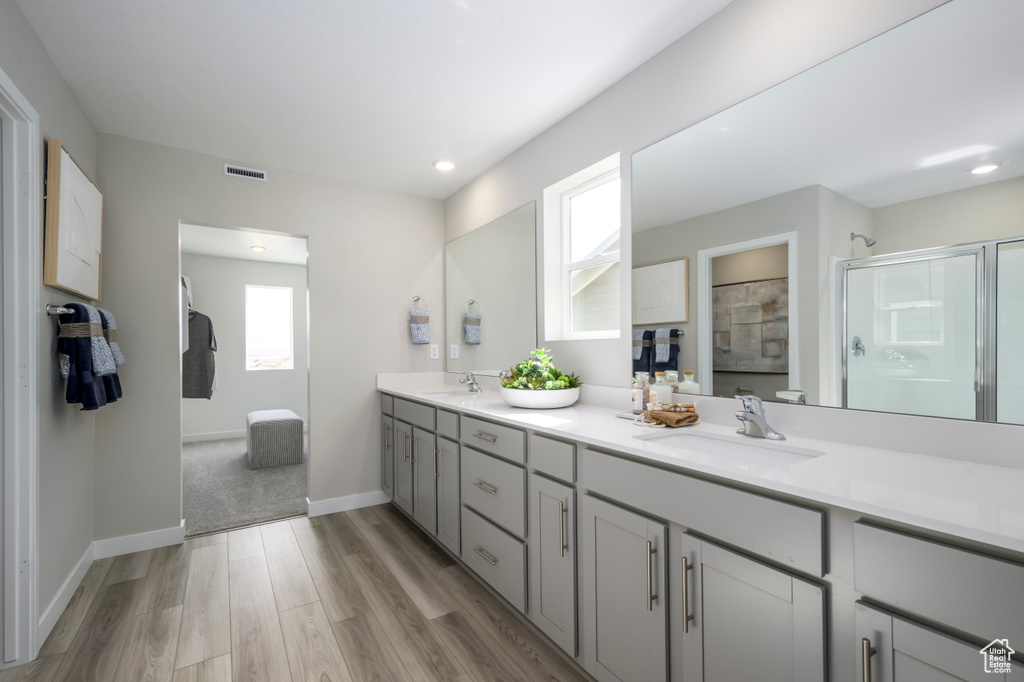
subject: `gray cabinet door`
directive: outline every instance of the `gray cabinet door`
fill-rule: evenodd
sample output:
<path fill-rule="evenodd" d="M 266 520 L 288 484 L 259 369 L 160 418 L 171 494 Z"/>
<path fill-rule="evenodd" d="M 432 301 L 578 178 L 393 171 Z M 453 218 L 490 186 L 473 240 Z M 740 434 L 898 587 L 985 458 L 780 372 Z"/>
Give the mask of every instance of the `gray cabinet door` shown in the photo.
<path fill-rule="evenodd" d="M 412 460 L 412 442 L 413 434 L 411 425 L 396 419 L 394 423 L 394 460 L 395 464 L 394 481 L 394 501 L 396 505 L 410 515 L 413 513 L 413 483 Z"/>
<path fill-rule="evenodd" d="M 437 496 L 436 483 L 438 468 L 438 456 L 435 434 L 415 426 L 413 432 L 412 466 L 413 474 L 413 517 L 429 534 L 437 535 Z"/>
<path fill-rule="evenodd" d="M 532 473 L 530 479 L 530 599 L 531 603 L 530 616 L 539 629 L 571 656 L 576 656 L 576 562 L 575 539 L 575 492 L 573 488 Z"/>
<path fill-rule="evenodd" d="M 394 499 L 394 473 L 395 465 L 394 456 L 395 448 L 394 418 L 382 415 L 381 420 L 381 489 L 388 498 Z"/>
<path fill-rule="evenodd" d="M 824 591 L 821 586 L 723 548 L 682 533 L 682 557 L 672 565 L 684 578 L 676 608 L 682 609 L 686 624 L 673 631 L 674 651 L 681 653 L 683 681 L 732 682 L 739 680 L 757 680 L 761 682 L 823 682 L 826 678 L 825 604 Z"/>
<path fill-rule="evenodd" d="M 584 629 L 583 654 L 585 669 L 600 682 L 665 682 L 667 675 L 667 617 L 665 567 L 666 529 L 663 524 L 583 494 L 580 501 L 579 553 L 582 566 L 581 619 Z"/>
<path fill-rule="evenodd" d="M 450 550 L 458 556 L 461 552 L 461 510 L 460 487 L 460 445 L 454 441 L 438 436 L 437 441 L 438 455 L 437 498 L 437 538 Z"/>
<path fill-rule="evenodd" d="M 857 652 L 856 680 L 876 682 L 989 682 L 1014 679 L 1010 675 L 985 673 L 985 658 L 976 646 L 876 608 L 860 603 L 856 603 L 856 641 L 852 643 Z M 863 663 L 865 656 L 868 660 L 868 671 L 865 675 Z"/>

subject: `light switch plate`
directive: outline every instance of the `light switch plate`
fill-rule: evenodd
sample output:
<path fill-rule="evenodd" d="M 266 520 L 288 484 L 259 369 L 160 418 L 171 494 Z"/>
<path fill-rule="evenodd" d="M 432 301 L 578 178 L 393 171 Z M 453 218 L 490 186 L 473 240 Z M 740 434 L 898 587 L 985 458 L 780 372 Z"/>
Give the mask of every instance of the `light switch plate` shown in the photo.
<path fill-rule="evenodd" d="M 430 344 L 430 359 L 439 359 L 439 344 Z"/>
<path fill-rule="evenodd" d="M 452 344 L 450 347 L 450 359 L 458 359 L 459 355 L 459 346 L 456 344 Z"/>

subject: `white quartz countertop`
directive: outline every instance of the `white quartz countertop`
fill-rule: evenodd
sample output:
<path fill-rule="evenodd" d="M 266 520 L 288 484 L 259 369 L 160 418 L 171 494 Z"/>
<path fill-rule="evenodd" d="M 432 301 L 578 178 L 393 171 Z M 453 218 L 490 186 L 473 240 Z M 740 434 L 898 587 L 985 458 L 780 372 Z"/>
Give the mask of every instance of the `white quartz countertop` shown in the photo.
<path fill-rule="evenodd" d="M 616 410 L 582 403 L 556 410 L 533 410 L 509 407 L 494 389 L 477 394 L 418 375 L 378 375 L 378 390 L 392 395 L 598 447 L 687 472 L 695 472 L 915 526 L 1024 553 L 1024 470 L 792 436 L 781 445 L 736 434 L 736 425 L 703 423 L 676 429 L 652 429 L 615 416 Z M 716 447 L 687 447 L 685 436 L 698 436 L 693 440 Z M 676 445 L 659 441 L 667 435 Z M 697 409 L 700 413 L 700 396 L 696 396 Z"/>

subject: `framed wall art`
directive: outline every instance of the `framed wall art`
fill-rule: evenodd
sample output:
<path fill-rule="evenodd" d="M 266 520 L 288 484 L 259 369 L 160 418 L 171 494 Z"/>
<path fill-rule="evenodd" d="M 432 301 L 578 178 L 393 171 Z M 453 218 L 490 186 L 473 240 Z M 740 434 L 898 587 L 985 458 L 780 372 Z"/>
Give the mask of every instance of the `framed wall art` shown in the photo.
<path fill-rule="evenodd" d="M 102 245 L 102 196 L 98 189 L 66 151 L 58 139 L 49 138 L 47 149 L 47 183 L 45 215 L 44 284 L 98 302 L 101 298 Z"/>
<path fill-rule="evenodd" d="M 688 322 L 688 259 L 684 258 L 632 269 L 633 316 L 632 323 L 636 325 L 646 325 L 675 322 Z"/>

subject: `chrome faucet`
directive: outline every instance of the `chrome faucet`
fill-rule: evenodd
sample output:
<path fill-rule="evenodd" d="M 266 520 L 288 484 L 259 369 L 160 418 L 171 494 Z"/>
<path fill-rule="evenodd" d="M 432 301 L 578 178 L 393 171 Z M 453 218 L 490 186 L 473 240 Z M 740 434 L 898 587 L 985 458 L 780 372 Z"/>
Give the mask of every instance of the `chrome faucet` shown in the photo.
<path fill-rule="evenodd" d="M 481 393 L 483 392 L 476 380 L 475 375 L 469 371 L 465 371 L 465 378 L 461 379 L 460 383 L 467 385 L 468 389 L 471 393 Z"/>
<path fill-rule="evenodd" d="M 765 438 L 773 440 L 785 440 L 785 436 L 777 432 L 767 424 L 762 400 L 754 395 L 735 395 L 737 399 L 741 400 L 743 408 L 735 413 L 736 418 L 742 422 L 743 426 L 736 433 L 753 437 Z"/>

